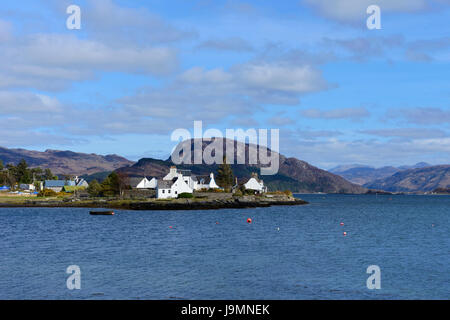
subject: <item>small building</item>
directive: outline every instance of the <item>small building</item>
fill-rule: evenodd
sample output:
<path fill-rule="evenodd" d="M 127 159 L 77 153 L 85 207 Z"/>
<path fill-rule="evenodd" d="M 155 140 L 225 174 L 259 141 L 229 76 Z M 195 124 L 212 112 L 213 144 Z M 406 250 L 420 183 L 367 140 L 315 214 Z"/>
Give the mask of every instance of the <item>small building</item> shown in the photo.
<path fill-rule="evenodd" d="M 251 178 L 246 181 L 248 182 L 244 183 L 244 185 L 245 189 L 254 191 L 258 193 L 265 193 L 267 192 L 267 188 L 264 184 L 263 180 L 259 179 L 257 174 L 255 173 L 253 173 Z"/>
<path fill-rule="evenodd" d="M 28 191 L 35 191 L 36 189 L 36 187 L 32 184 L 20 184 L 19 187 L 21 190 Z"/>
<path fill-rule="evenodd" d="M 89 185 L 88 183 L 85 179 L 77 177 L 75 179 L 75 185 L 78 187 L 82 187 L 86 188 L 90 186 Z"/>
<path fill-rule="evenodd" d="M 170 169 L 169 173 L 162 179 L 165 181 L 171 181 L 175 178 L 176 178 L 180 175 L 181 175 L 183 180 L 190 188 L 194 190 L 198 190 L 198 183 L 197 178 L 195 175 L 194 176 L 190 170 L 181 170 L 177 169 L 174 165 Z"/>
<path fill-rule="evenodd" d="M 179 195 L 183 193 L 193 193 L 193 189 L 189 187 L 189 186 L 184 180 L 182 174 L 177 174 L 179 175 L 171 180 L 172 181 L 166 180 L 162 180 L 157 182 L 156 195 L 158 199 L 163 199 L 178 198 Z"/>
<path fill-rule="evenodd" d="M 156 189 L 157 185 L 157 179 L 155 178 L 153 178 L 150 180 L 145 177 L 141 178 L 131 178 L 129 179 L 131 188 L 134 189 Z"/>
<path fill-rule="evenodd" d="M 205 190 L 216 189 L 220 189 L 220 188 L 216 183 L 214 177 L 214 173 L 212 173 L 208 176 L 198 176 L 197 178 L 198 182 L 196 191 L 197 190 L 202 190 L 207 189 Z"/>
<path fill-rule="evenodd" d="M 76 186 L 75 181 L 69 180 L 46 180 L 44 183 L 44 189 L 48 189 L 52 190 L 56 192 L 61 192 L 64 186 Z"/>

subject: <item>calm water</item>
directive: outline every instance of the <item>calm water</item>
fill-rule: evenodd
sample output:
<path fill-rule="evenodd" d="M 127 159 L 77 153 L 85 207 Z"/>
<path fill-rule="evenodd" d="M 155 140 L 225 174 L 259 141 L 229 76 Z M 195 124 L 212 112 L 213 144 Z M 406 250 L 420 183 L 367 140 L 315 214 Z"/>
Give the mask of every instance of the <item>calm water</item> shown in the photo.
<path fill-rule="evenodd" d="M 0 209 L 0 299 L 450 299 L 450 197 L 412 196 L 383 196 L 301 195 L 312 205 L 295 207 L 280 207 L 240 210 L 185 212 L 142 212 L 120 211 L 113 217 L 94 217 L 89 215 L 87 209 Z M 69 291 L 66 287 L 66 267 L 77 264 L 81 269 L 81 291 Z M 381 269 L 381 290 L 371 292 L 366 286 L 368 265 L 378 265 Z M 254 222 L 251 226 L 245 222 L 250 216 Z"/>

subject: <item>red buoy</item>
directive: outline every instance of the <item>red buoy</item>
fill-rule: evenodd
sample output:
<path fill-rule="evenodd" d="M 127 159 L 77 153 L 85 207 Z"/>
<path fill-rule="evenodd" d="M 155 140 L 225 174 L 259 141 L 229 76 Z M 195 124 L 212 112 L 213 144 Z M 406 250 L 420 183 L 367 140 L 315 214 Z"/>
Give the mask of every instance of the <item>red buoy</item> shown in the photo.
<path fill-rule="evenodd" d="M 347 236 L 347 232 L 345 232 L 344 231 L 343 236 Z"/>
<path fill-rule="evenodd" d="M 344 226 L 344 223 L 342 222 L 339 224 L 342 226 Z"/>
<path fill-rule="evenodd" d="M 252 223 L 252 219 L 250 218 L 248 218 L 247 221 L 247 223 L 251 224 Z"/>

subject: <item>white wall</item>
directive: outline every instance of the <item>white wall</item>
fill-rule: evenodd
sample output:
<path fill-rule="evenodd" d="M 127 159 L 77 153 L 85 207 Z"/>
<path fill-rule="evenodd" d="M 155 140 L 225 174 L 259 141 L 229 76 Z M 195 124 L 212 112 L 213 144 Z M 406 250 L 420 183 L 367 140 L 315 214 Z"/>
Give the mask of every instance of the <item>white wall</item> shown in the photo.
<path fill-rule="evenodd" d="M 263 185 L 258 182 L 255 178 L 251 178 L 245 185 L 244 183 L 245 188 L 249 190 L 254 190 L 260 192 L 264 191 L 263 190 Z"/>

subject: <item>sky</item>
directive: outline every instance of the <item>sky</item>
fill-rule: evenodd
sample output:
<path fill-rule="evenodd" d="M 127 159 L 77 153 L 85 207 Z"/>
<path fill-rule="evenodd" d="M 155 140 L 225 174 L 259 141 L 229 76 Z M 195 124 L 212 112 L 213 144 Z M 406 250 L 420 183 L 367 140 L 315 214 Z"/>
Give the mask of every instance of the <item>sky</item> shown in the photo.
<path fill-rule="evenodd" d="M 177 0 L 122 1 L 118 0 L 23 0 L 2 2 L 0 6 L 0 146 L 38 150 L 53 149 L 102 154 L 116 154 L 135 160 L 146 157 L 167 159 L 176 143 L 170 139 L 174 130 L 181 128 L 193 131 L 194 121 L 202 121 L 204 129 L 280 129 L 280 153 L 303 160 L 322 168 L 354 163 L 379 167 L 387 165 L 409 165 L 423 161 L 433 164 L 450 164 L 450 0 L 297 0 L 293 1 Z M 78 5 L 81 10 L 81 30 L 69 30 L 66 25 L 68 5 Z M 381 8 L 381 29 L 367 29 L 367 7 L 374 4 Z"/>

